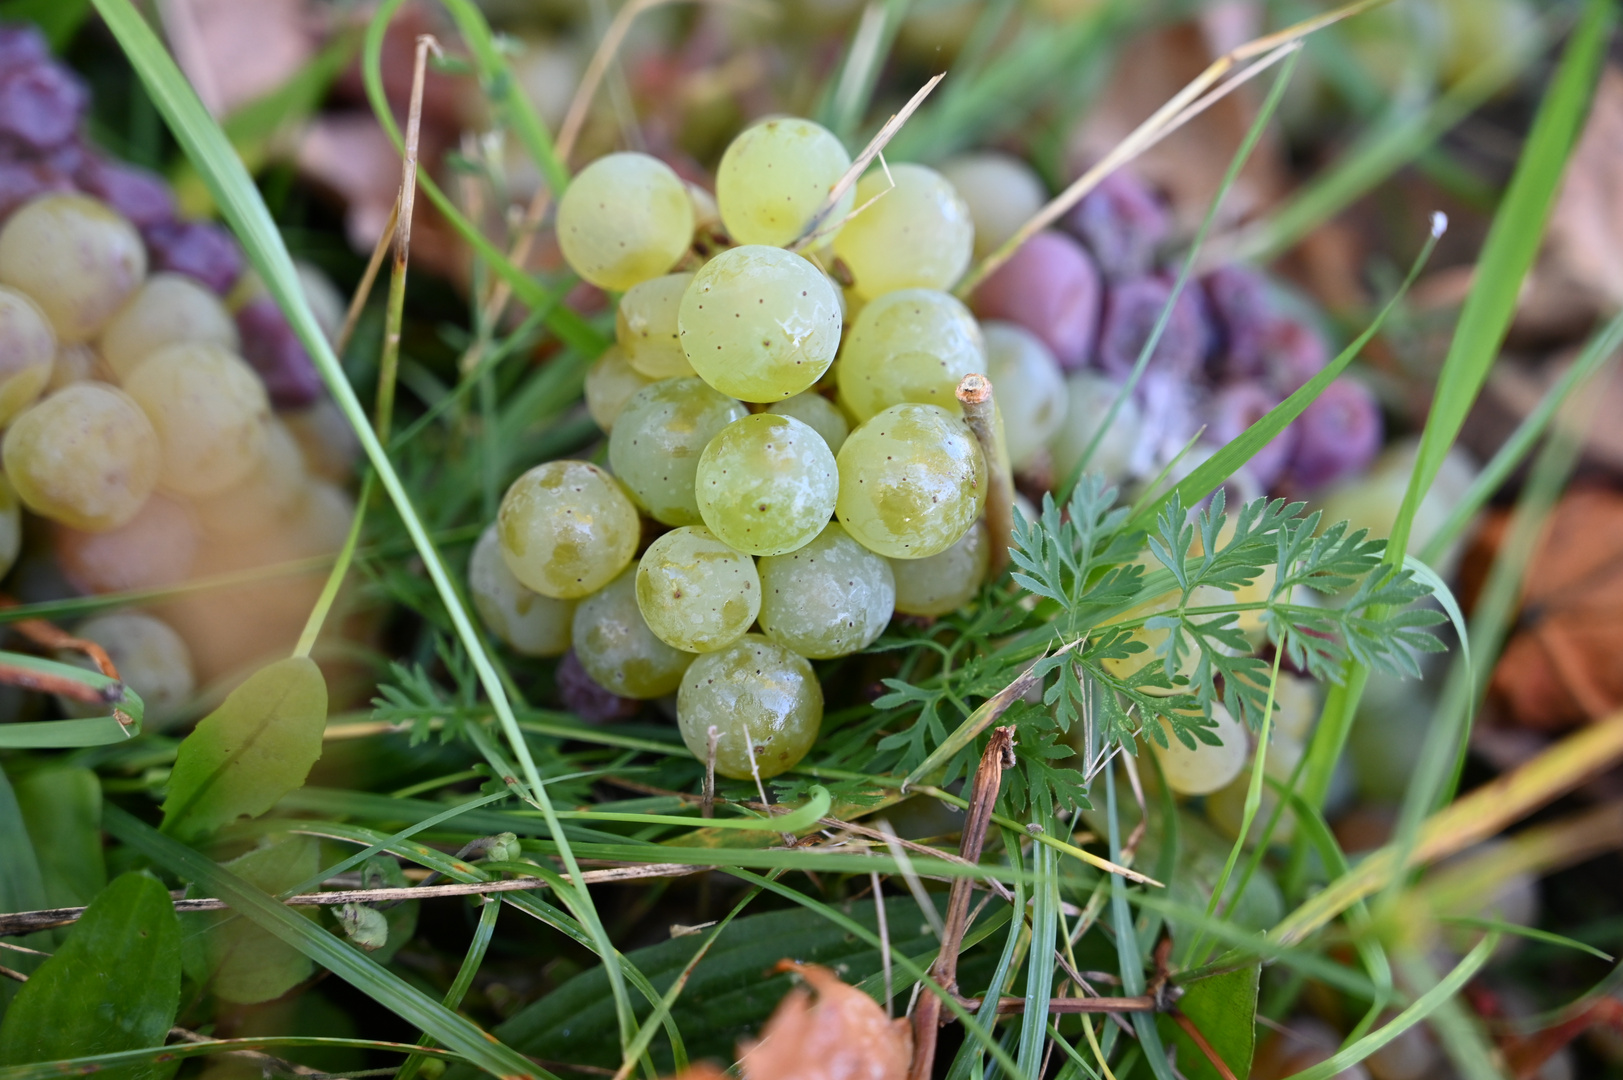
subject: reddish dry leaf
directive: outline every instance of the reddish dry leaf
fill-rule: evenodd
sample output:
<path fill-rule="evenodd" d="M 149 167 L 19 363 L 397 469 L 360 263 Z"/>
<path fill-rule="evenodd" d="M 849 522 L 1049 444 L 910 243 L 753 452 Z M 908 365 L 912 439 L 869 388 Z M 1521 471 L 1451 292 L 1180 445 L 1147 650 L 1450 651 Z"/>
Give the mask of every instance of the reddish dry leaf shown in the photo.
<path fill-rule="evenodd" d="M 238 0 L 170 0 L 161 6 L 165 28 L 177 60 L 208 108 L 219 117 L 278 88 L 304 66 L 317 50 L 317 34 L 309 0 L 256 0 L 248 4 Z"/>
<path fill-rule="evenodd" d="M 762 1031 L 760 1041 L 740 1045 L 741 1069 L 745 1080 L 905 1080 L 912 1054 L 912 1036 L 907 1019 L 890 1020 L 872 997 L 842 982 L 826 968 L 783 961 L 778 969 L 797 972 L 816 992 L 815 1002 L 804 988 L 795 988 L 786 995 Z"/>
<path fill-rule="evenodd" d="M 1623 667 L 1616 658 L 1623 649 L 1623 495 L 1606 490 L 1582 489 L 1568 493 L 1555 508 L 1526 571 L 1519 622 L 1493 674 L 1491 689 L 1516 723 L 1536 729 L 1560 729 L 1605 715 L 1623 704 Z M 1463 572 L 1466 595 L 1477 591 L 1507 531 L 1508 513 L 1493 515 L 1481 531 Z"/>

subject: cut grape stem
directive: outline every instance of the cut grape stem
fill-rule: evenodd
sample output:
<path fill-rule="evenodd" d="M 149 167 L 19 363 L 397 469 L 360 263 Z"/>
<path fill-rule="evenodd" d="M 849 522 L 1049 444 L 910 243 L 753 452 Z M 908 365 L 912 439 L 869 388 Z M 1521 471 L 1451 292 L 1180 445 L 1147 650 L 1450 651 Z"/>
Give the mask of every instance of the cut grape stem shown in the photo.
<path fill-rule="evenodd" d="M 996 581 L 1009 563 L 1009 544 L 1013 533 L 1014 481 L 1001 415 L 998 410 L 991 381 L 984 374 L 972 373 L 963 377 L 956 391 L 957 398 L 962 406 L 965 418 L 981 448 L 987 464 L 988 486 L 985 515 L 991 538 L 990 561 L 987 574 L 987 581 Z"/>
<path fill-rule="evenodd" d="M 1014 726 L 994 728 L 976 771 L 960 842 L 960 857 L 972 864 L 979 862 L 1004 771 L 1016 765 Z M 956 995 L 958 956 L 966 929 L 973 878 L 955 878 L 950 888 L 947 911 L 938 955 L 928 974 L 945 993 Z M 920 994 L 912 1012 L 914 1033 L 914 1053 L 908 1080 L 927 1080 L 932 1074 L 939 1029 L 943 1021 L 941 994 Z"/>

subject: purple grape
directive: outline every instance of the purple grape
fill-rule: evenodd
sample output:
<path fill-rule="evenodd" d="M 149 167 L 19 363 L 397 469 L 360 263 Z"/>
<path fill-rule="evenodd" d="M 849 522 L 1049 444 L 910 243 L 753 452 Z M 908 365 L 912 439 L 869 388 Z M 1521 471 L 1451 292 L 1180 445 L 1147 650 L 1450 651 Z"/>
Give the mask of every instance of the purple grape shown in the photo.
<path fill-rule="evenodd" d="M 313 362 L 274 299 L 264 296 L 245 304 L 235 315 L 242 343 L 242 355 L 260 376 L 275 408 L 296 409 L 314 404 L 323 394 L 323 385 Z"/>
<path fill-rule="evenodd" d="M 242 254 L 231 234 L 220 226 L 203 222 L 168 221 L 143 229 L 153 271 L 170 271 L 190 275 L 219 295 L 226 295 L 245 269 Z"/>
<path fill-rule="evenodd" d="M 1291 317 L 1280 317 L 1271 321 L 1263 335 L 1266 374 L 1271 384 L 1283 394 L 1293 393 L 1325 367 L 1330 358 L 1328 345 L 1318 331 L 1306 322 Z"/>
<path fill-rule="evenodd" d="M 1379 407 L 1372 393 L 1361 382 L 1342 377 L 1331 383 L 1303 412 L 1296 423 L 1299 433 L 1289 476 L 1294 491 L 1309 491 L 1363 471 L 1378 453 L 1382 443 L 1384 425 Z"/>
<path fill-rule="evenodd" d="M 1096 361 L 1098 368 L 1118 378 L 1125 378 L 1131 371 L 1170 298 L 1173 284 L 1159 275 L 1121 281 L 1107 288 Z M 1187 377 L 1197 373 L 1207 353 L 1211 332 L 1199 293 L 1186 287 L 1174 306 L 1171 316 L 1146 369 Z"/>
<path fill-rule="evenodd" d="M 1172 228 L 1170 212 L 1153 191 L 1134 175 L 1120 170 L 1110 174 L 1065 217 L 1065 227 L 1086 244 L 1105 278 L 1112 281 L 1144 275 L 1154 267 L 1157 249 L 1168 239 Z"/>
<path fill-rule="evenodd" d="M 7 67 L 0 79 L 0 137 L 27 150 L 42 152 L 72 139 L 77 132 L 89 100 L 88 91 L 71 71 L 53 60 L 48 59 L 14 68 Z"/>
<path fill-rule="evenodd" d="M 1134 397 L 1139 404 L 1140 435 L 1133 465 L 1135 471 L 1154 470 L 1151 466 L 1152 459 L 1169 457 L 1178 453 L 1195 434 L 1200 425 L 1195 390 L 1186 378 L 1180 374 L 1147 369 L 1134 388 Z"/>
<path fill-rule="evenodd" d="M 605 723 L 632 717 L 639 709 L 639 701 L 617 696 L 592 679 L 571 649 L 564 654 L 557 666 L 554 678 L 561 699 L 566 708 L 587 723 Z"/>
<path fill-rule="evenodd" d="M 1084 366 L 1092 350 L 1098 328 L 1101 290 L 1099 274 L 1082 245 L 1062 233 L 1047 231 L 1037 234 L 1019 248 L 1010 259 L 976 290 L 971 304 L 982 319 L 1002 319 L 1021 325 L 1048 345 L 1063 369 L 1073 370 Z"/>
<path fill-rule="evenodd" d="M 31 23 L 20 22 L 16 23 L 0 23 L 0 71 L 9 72 L 25 66 L 45 61 L 50 57 L 49 45 L 40 30 Z"/>
<path fill-rule="evenodd" d="M 1266 335 L 1273 318 L 1267 284 L 1261 273 L 1236 264 L 1217 268 L 1200 281 L 1218 338 L 1213 363 L 1214 374 L 1223 379 L 1255 378 L 1265 374 L 1267 349 Z"/>
<path fill-rule="evenodd" d="M 73 191 L 73 185 L 68 177 L 41 163 L 32 162 L 0 161 L 0 221 L 4 220 L 17 208 L 29 200 L 46 193 Z"/>
<path fill-rule="evenodd" d="M 1214 395 L 1206 404 L 1207 440 L 1223 446 L 1237 437 L 1279 403 L 1279 397 L 1258 382 L 1238 382 L 1226 387 Z M 1294 422 L 1258 451 L 1248 462 L 1248 468 L 1255 479 L 1264 489 L 1271 489 L 1290 463 L 1297 441 L 1297 428 Z"/>
<path fill-rule="evenodd" d="M 103 201 L 141 230 L 174 221 L 176 212 L 175 200 L 165 181 L 155 173 L 93 155 L 88 157 L 74 175 L 80 190 Z"/>

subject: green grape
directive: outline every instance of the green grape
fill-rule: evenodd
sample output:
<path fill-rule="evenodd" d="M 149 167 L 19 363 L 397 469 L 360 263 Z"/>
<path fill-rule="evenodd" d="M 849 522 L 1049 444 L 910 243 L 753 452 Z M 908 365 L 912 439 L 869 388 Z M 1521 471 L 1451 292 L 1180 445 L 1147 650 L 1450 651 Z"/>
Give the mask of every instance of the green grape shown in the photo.
<path fill-rule="evenodd" d="M 102 330 L 98 343 L 99 352 L 119 379 L 126 379 L 144 359 L 166 346 L 191 342 L 213 344 L 228 352 L 237 353 L 241 345 L 238 329 L 229 311 L 214 294 L 190 276 L 167 272 L 152 275 Z"/>
<path fill-rule="evenodd" d="M 955 414 L 962 414 L 955 390 L 965 374 L 986 372 L 986 346 L 978 323 L 964 305 L 946 292 L 923 289 L 907 289 L 888 293 L 866 304 L 854 323 L 836 369 L 841 402 L 860 423 L 893 405 L 908 402 L 938 406 Z"/>
<path fill-rule="evenodd" d="M 1167 786 L 1176 793 L 1188 796 L 1208 795 L 1223 788 L 1236 778 L 1248 762 L 1249 750 L 1245 728 L 1220 704 L 1214 704 L 1211 711 L 1216 726 L 1205 731 L 1219 740 L 1218 746 L 1197 739 L 1193 750 L 1183 744 L 1162 721 L 1169 746 L 1163 747 L 1152 739 L 1146 739 L 1161 768 Z"/>
<path fill-rule="evenodd" d="M 715 389 L 745 401 L 774 403 L 811 388 L 827 370 L 839 346 L 842 325 L 838 292 L 832 282 L 804 257 L 778 248 L 754 245 L 733 248 L 715 257 L 699 271 L 680 304 L 679 322 L 682 345 L 692 368 Z"/>
<path fill-rule="evenodd" d="M 1032 168 L 1024 162 L 1000 152 L 976 152 L 953 158 L 942 164 L 940 171 L 966 204 L 974 226 L 974 258 L 983 258 L 1002 245 L 1042 209 L 1047 197 L 1043 183 Z"/>
<path fill-rule="evenodd" d="M 84 531 L 104 531 L 117 528 L 133 518 L 156 486 L 162 463 L 162 449 L 152 425 L 135 401 L 122 391 L 105 384 L 89 382 L 69 386 L 20 413 L 6 430 L 0 452 L 5 472 L 24 505 L 37 514 Z"/>
<path fill-rule="evenodd" d="M 20 553 L 22 538 L 22 508 L 16 493 L 9 481 L 0 473 L 0 579 L 7 575 L 15 564 Z"/>
<path fill-rule="evenodd" d="M 760 581 L 753 558 L 730 548 L 702 526 L 677 528 L 653 541 L 640 560 L 636 582 L 637 603 L 650 629 L 664 642 L 683 651 L 706 653 L 721 649 L 737 640 L 755 622 L 761 603 Z"/>
<path fill-rule="evenodd" d="M 1097 373 L 1084 371 L 1073 373 L 1066 378 L 1066 420 L 1049 444 L 1057 482 L 1062 482 L 1071 475 L 1122 389 L 1121 385 Z M 1087 466 L 1088 472 L 1102 475 L 1109 483 L 1120 484 L 1131 472 L 1133 455 L 1142 431 L 1143 423 L 1137 401 L 1129 393 L 1111 425 L 1099 442 Z"/>
<path fill-rule="evenodd" d="M 139 695 L 144 707 L 144 719 L 154 730 L 177 718 L 191 700 L 196 686 L 190 653 L 180 635 L 164 621 L 140 611 L 118 611 L 93 617 L 75 628 L 75 636 L 99 644 L 108 654 L 123 681 Z M 109 707 L 59 696 L 57 700 L 70 717 L 106 716 Z M 76 650 L 60 650 L 57 660 L 95 671 L 95 664 L 88 656 Z"/>
<path fill-rule="evenodd" d="M 559 201 L 556 218 L 556 233 L 561 253 L 571 269 L 588 282 L 603 289 L 619 291 L 668 272 L 688 250 L 693 233 L 693 212 L 685 184 L 670 167 L 646 153 L 622 152 L 601 157 L 577 173 Z"/>
<path fill-rule="evenodd" d="M 715 771 L 723 776 L 741 780 L 773 777 L 797 765 L 816 741 L 823 712 L 822 691 L 811 666 L 804 657 L 759 635 L 750 633 L 723 650 L 699 657 L 685 672 L 678 695 L 678 723 L 685 744 L 700 762 L 709 760 L 709 728 L 716 728 Z"/>
<path fill-rule="evenodd" d="M 270 407 L 264 384 L 244 360 L 216 344 L 184 343 L 168 346 L 147 357 L 123 381 L 125 389 L 148 416 L 164 450 L 160 485 L 185 496 L 204 497 L 220 494 L 244 481 L 263 461 Z"/>
<path fill-rule="evenodd" d="M 1042 341 L 1021 326 L 1010 322 L 990 321 L 982 324 L 988 355 L 986 374 L 991 381 L 1004 422 L 1008 451 L 1012 465 L 1018 468 L 1028 465 L 1064 425 L 1068 403 L 1064 375 L 1052 353 Z"/>
<path fill-rule="evenodd" d="M 589 414 L 602 431 L 610 433 L 618 416 L 631 396 L 644 387 L 656 381 L 632 368 L 623 349 L 617 345 L 609 345 L 588 370 L 584 382 L 584 395 Z"/>
<path fill-rule="evenodd" d="M 812 542 L 791 553 L 763 558 L 758 563 L 762 594 L 759 624 L 767 637 L 801 655 L 815 659 L 829 659 L 857 652 L 875 641 L 890 621 L 897 592 L 891 563 L 855 542 L 838 523 L 830 523 Z"/>
<path fill-rule="evenodd" d="M 702 519 L 695 494 L 696 474 L 702 452 L 714 436 L 731 423 L 749 414 L 741 403 L 714 390 L 697 376 L 656 382 L 633 394 L 615 421 L 608 448 L 610 466 L 642 508 L 657 521 L 674 526 L 699 524 Z"/>
<path fill-rule="evenodd" d="M 134 518 L 117 528 L 102 532 L 86 532 L 59 524 L 53 531 L 53 550 L 64 577 L 82 593 L 99 594 L 168 587 L 184 582 L 191 574 L 203 541 L 197 521 L 187 506 L 157 493 L 148 498 Z"/>
<path fill-rule="evenodd" d="M 856 185 L 855 206 L 866 207 L 849 219 L 834 238 L 833 250 L 854 277 L 854 291 L 869 301 L 895 290 L 915 288 L 949 290 L 967 270 L 973 249 L 974 227 L 968 207 L 945 178 L 931 168 L 915 164 L 890 165 L 888 178 L 884 170 L 871 171 Z"/>
<path fill-rule="evenodd" d="M 192 506 L 205 533 L 214 538 L 236 538 L 275 527 L 295 506 L 304 495 L 310 480 L 300 446 L 286 424 L 278 416 L 271 416 L 266 423 L 263 453 L 257 466 L 242 482 L 216 495 L 192 500 Z"/>
<path fill-rule="evenodd" d="M 44 312 L 23 292 L 0 286 L 0 426 L 4 426 L 19 412 L 37 399 L 51 380 L 57 348 L 56 336 Z"/>
<path fill-rule="evenodd" d="M 985 523 L 978 523 L 946 550 L 925 558 L 892 560 L 891 567 L 894 574 L 896 595 L 895 608 L 900 613 L 917 616 L 942 616 L 957 610 L 975 597 L 984 581 L 988 570 L 991 547 Z"/>
<path fill-rule="evenodd" d="M 582 667 L 594 681 L 618 696 L 639 699 L 656 699 L 675 692 L 695 654 L 670 647 L 650 630 L 639 608 L 636 593 L 637 568 L 628 568 L 602 589 L 579 602 L 572 621 L 573 649 Z"/>
<path fill-rule="evenodd" d="M 484 623 L 495 636 L 523 655 L 543 657 L 559 656 L 570 648 L 571 626 L 577 602 L 542 596 L 526 587 L 513 575 L 501 553 L 497 529 L 494 523 L 481 534 L 471 553 L 468 568 L 468 586 L 473 605 Z"/>
<path fill-rule="evenodd" d="M 778 555 L 793 551 L 811 541 L 827 525 L 833 513 L 838 489 L 837 461 L 822 436 L 798 419 L 764 413 L 738 419 L 712 438 L 701 457 L 696 477 L 696 498 L 705 525 L 726 544 L 750 555 Z"/>
<path fill-rule="evenodd" d="M 794 418 L 809 426 L 821 436 L 831 452 L 837 453 L 850 431 L 850 424 L 838 406 L 814 391 L 807 391 L 771 405 L 765 410 L 768 414 Z"/>
<path fill-rule="evenodd" d="M 801 118 L 781 117 L 760 121 L 737 135 L 725 152 L 716 173 L 717 201 L 724 226 L 736 243 L 785 247 L 800 237 L 839 180 L 851 168 L 851 158 L 836 136 L 818 124 Z M 826 220 L 829 224 L 840 221 L 851 209 L 855 193 L 848 188 Z"/>
<path fill-rule="evenodd" d="M 691 273 L 674 273 L 644 281 L 626 291 L 617 309 L 616 337 L 630 367 L 651 380 L 694 375 L 694 370 L 688 362 L 681 343 L 678 326 L 678 312 L 682 298 L 695 276 Z"/>
<path fill-rule="evenodd" d="M 505 493 L 498 511 L 497 524 L 503 558 L 519 581 L 539 594 L 556 599 L 573 599 L 592 593 L 614 579 L 631 561 L 640 540 L 640 521 L 629 497 L 614 478 L 593 463 L 561 459 L 536 466 L 517 478 Z"/>
<path fill-rule="evenodd" d="M 983 511 L 987 482 L 987 468 L 983 453 L 965 421 L 938 407 L 910 403 L 890 407 L 852 431 L 838 455 L 840 486 L 836 510 L 840 522 L 851 536 L 875 553 L 894 559 L 920 559 L 946 550 L 967 532 Z"/>
<path fill-rule="evenodd" d="M 28 294 L 50 319 L 60 343 L 73 344 L 90 341 L 140 285 L 146 271 L 146 253 L 140 235 L 127 220 L 97 200 L 77 194 L 55 194 L 38 197 L 13 213 L 0 232 L 0 283 Z"/>

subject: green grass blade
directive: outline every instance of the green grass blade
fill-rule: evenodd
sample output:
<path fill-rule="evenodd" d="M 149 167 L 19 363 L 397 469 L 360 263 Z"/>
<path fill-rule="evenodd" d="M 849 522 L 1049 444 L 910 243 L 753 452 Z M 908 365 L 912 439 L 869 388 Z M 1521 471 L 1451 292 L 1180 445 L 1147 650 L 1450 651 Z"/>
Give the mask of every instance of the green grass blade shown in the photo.
<path fill-rule="evenodd" d="M 378 964 L 367 955 L 288 908 L 189 847 L 162 834 L 114 805 L 104 806 L 104 823 L 109 833 L 169 871 L 200 886 L 209 895 L 225 900 L 234 910 L 383 1005 L 403 1019 L 498 1077 L 548 1077 L 552 1075 Z"/>
<path fill-rule="evenodd" d="M 1059 885 L 1057 855 L 1051 848 L 1037 844 L 1033 849 L 1033 864 L 1036 877 L 1032 913 L 1032 935 L 1017 1060 L 1023 1075 L 1036 1076 L 1042 1069 L 1054 972 L 1054 958 L 1059 920 Z M 1042 824 L 1045 832 L 1055 831 L 1058 825 L 1050 818 Z"/>
<path fill-rule="evenodd" d="M 117 705 L 128 721 L 123 723 L 114 715 L 84 719 L 0 723 L 0 749 L 40 749 L 93 747 L 123 742 L 141 733 L 145 705 L 133 689 L 95 670 L 20 653 L 0 652 L 0 665 L 38 676 L 77 683 L 99 693 L 120 692 Z"/>
<path fill-rule="evenodd" d="M 1591 945 L 1553 932 L 1499 920 L 1465 916 L 1441 916 L 1438 922 L 1486 930 L 1503 935 L 1519 936 L 1563 948 L 1584 952 L 1608 963 L 1616 962 L 1614 957 Z"/>
<path fill-rule="evenodd" d="M 502 906 L 500 900 L 486 897 L 474 935 L 452 984 L 441 1002 L 448 1009 L 456 1009 L 470 988 L 490 944 Z M 395 1076 L 395 1080 L 409 1080 L 417 1074 L 426 1058 L 414 1052 L 401 1066 Z M 425 1035 L 419 1038 L 419 1046 L 430 1046 L 430 1036 Z"/>
<path fill-rule="evenodd" d="M 440 597 L 519 762 L 528 792 L 547 818 L 572 881 L 580 881 L 579 870 L 515 718 L 502 683 L 442 561 L 399 476 L 367 420 L 367 416 L 309 307 L 288 251 L 250 176 L 163 46 L 135 8 L 121 0 L 93 0 L 175 136 L 207 184 L 256 269 L 312 357 L 337 405 L 349 420 L 367 456 L 394 505 Z M 629 1038 L 630 1011 L 616 955 L 586 889 L 570 887 L 563 898 L 588 929 L 607 968 L 621 1013 L 624 1038 Z"/>
<path fill-rule="evenodd" d="M 1119 963 L 1122 992 L 1129 997 L 1141 994 L 1145 991 L 1144 959 L 1127 895 L 1127 882 L 1118 875 L 1110 875 L 1110 905 Z M 1148 1064 L 1158 1080 L 1175 1080 L 1153 1018 L 1147 1014 L 1135 1014 L 1133 1025 Z M 1106 784 L 1106 812 L 1108 823 L 1108 841 L 1111 860 L 1119 864 L 1122 856 L 1122 841 L 1117 804 L 1115 769 L 1107 766 L 1103 771 Z"/>
<path fill-rule="evenodd" d="M 410 1044 L 352 1038 L 301 1036 L 266 1036 L 225 1039 L 212 1039 L 197 1043 L 179 1043 L 136 1050 L 0 1068 L 0 1080 L 58 1080 L 62 1077 L 92 1075 L 123 1066 L 150 1066 L 231 1052 L 275 1050 L 283 1048 L 345 1048 L 398 1053 L 423 1052 L 445 1061 L 464 1061 L 462 1055 L 448 1050 L 422 1050 Z"/>

